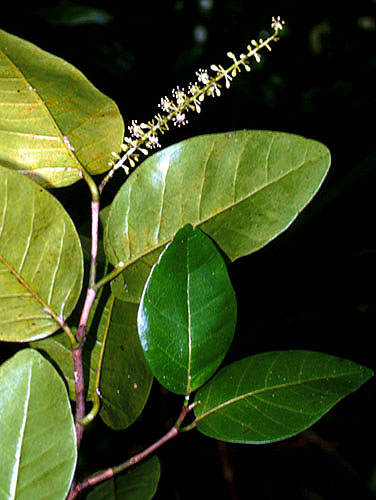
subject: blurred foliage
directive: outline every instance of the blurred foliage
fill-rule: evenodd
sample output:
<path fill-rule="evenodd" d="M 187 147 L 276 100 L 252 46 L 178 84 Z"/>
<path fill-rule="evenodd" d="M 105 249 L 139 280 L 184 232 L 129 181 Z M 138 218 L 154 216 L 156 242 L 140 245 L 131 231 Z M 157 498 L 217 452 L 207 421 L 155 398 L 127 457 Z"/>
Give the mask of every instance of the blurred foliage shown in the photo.
<path fill-rule="evenodd" d="M 251 39 L 269 32 L 271 16 L 280 15 L 286 22 L 283 38 L 250 74 L 241 74 L 219 100 L 207 101 L 200 116 L 191 116 L 187 127 L 173 131 L 162 138 L 165 145 L 199 134 L 239 129 L 267 129 L 298 133 L 324 142 L 331 150 L 333 161 L 331 172 L 320 193 L 289 230 L 261 251 L 232 265 L 230 271 L 238 298 L 238 332 L 228 360 L 263 350 L 297 348 L 316 349 L 348 358 L 375 369 L 376 365 L 370 337 L 376 323 L 374 191 L 376 176 L 376 156 L 374 134 L 376 55 L 375 49 L 376 5 L 375 0 L 361 0 L 339 6 L 334 2 L 251 2 L 247 0 L 173 0 L 162 2 L 81 1 L 68 3 L 35 1 L 20 8 L 17 3 L 10 4 L 2 15 L 1 28 L 30 41 L 74 64 L 100 89 L 116 101 L 127 124 L 133 119 L 148 120 L 154 115 L 161 97 L 170 93 L 174 86 L 187 86 L 197 69 L 214 63 L 226 64 L 226 51 L 242 52 Z M 216 443 L 192 433 L 168 444 L 159 454 L 162 462 L 162 483 L 156 498 L 166 500 L 193 498 L 249 498 L 248 486 L 251 477 L 253 498 L 294 499 L 375 498 L 371 481 L 376 467 L 370 444 L 375 439 L 374 422 L 375 381 L 343 403 L 314 429 L 331 442 L 325 448 L 306 435 L 275 445 L 252 447 L 234 445 L 218 448 Z M 98 423 L 94 423 L 83 442 L 81 465 L 89 471 L 124 459 L 124 451 L 131 452 L 159 437 L 180 403 L 156 386 L 145 413 L 124 437 L 112 436 Z M 75 206 L 80 187 L 75 186 L 58 193 L 79 224 L 86 212 Z M 226 467 L 234 473 L 234 482 L 224 479 Z M 156 416 L 154 404 L 161 409 Z"/>

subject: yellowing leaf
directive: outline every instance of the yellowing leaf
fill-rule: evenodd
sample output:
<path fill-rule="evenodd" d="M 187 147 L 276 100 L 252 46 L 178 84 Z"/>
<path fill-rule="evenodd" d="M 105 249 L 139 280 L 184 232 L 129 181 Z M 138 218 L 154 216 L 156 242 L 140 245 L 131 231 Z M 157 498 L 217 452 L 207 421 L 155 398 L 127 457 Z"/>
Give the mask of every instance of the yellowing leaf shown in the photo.
<path fill-rule="evenodd" d="M 81 291 L 83 275 L 83 259 L 79 238 L 72 221 L 60 203 L 50 194 L 31 180 L 12 170 L 0 167 L 0 340 L 25 342 L 45 337 L 57 330 L 59 326 L 50 313 L 66 318 L 71 314 L 78 300 Z"/>
<path fill-rule="evenodd" d="M 119 151 L 124 132 L 124 125 L 116 104 L 92 85 L 83 74 L 70 64 L 24 40 L 0 30 L 0 164 L 28 175 L 44 187 L 59 187 L 71 184 L 80 179 L 82 167 L 92 174 L 98 174 L 107 170 L 111 152 Z"/>

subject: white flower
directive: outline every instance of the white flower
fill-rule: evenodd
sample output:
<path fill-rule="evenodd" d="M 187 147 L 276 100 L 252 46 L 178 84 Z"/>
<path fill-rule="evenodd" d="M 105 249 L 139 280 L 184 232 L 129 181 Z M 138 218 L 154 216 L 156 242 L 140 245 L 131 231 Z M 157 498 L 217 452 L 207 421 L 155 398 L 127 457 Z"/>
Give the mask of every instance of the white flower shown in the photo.
<path fill-rule="evenodd" d="M 174 110 L 174 105 L 167 97 L 163 97 L 165 98 L 162 98 L 160 103 L 159 106 L 162 110 L 163 111 L 168 113 Z"/>
<path fill-rule="evenodd" d="M 159 140 L 157 136 L 157 135 L 154 134 L 149 137 L 147 145 L 149 148 L 153 149 L 158 147 L 159 148 L 161 147 L 161 143 L 160 145 Z"/>
<path fill-rule="evenodd" d="M 181 89 L 178 87 L 172 91 L 174 98 L 175 96 L 176 102 L 176 103 L 178 106 L 179 107 L 183 105 L 186 99 L 186 95 L 184 91 L 184 89 Z"/>
<path fill-rule="evenodd" d="M 139 126 L 136 120 L 133 120 L 131 124 L 128 128 L 128 129 L 131 134 L 132 135 L 137 138 L 142 137 L 143 133 L 144 135 L 143 129 L 147 128 L 147 125 L 143 123 L 142 122 Z"/>
<path fill-rule="evenodd" d="M 198 81 L 204 85 L 206 85 L 208 84 L 210 80 L 207 70 L 200 69 L 196 72 L 197 78 L 198 76 Z"/>
<path fill-rule="evenodd" d="M 285 23 L 283 20 L 281 20 L 280 16 L 276 17 L 278 18 L 272 17 L 272 22 L 271 26 L 275 31 L 282 30 Z"/>
<path fill-rule="evenodd" d="M 188 122 L 187 121 L 185 113 L 177 113 L 175 117 L 174 124 L 176 126 L 181 127 L 179 126 L 184 125 Z"/>

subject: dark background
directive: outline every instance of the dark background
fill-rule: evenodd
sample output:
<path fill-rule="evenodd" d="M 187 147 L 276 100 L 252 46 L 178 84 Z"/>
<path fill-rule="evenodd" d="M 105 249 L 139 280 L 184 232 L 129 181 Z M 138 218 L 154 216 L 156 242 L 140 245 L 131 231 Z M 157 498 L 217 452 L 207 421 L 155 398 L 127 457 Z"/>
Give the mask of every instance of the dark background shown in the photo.
<path fill-rule="evenodd" d="M 287 26 L 271 53 L 264 52 L 262 62 L 250 74 L 242 73 L 220 99 L 206 100 L 201 115 L 191 114 L 189 125 L 162 137 L 163 146 L 195 135 L 241 129 L 269 129 L 296 133 L 324 142 L 332 152 L 332 169 L 319 193 L 289 230 L 258 252 L 231 265 L 230 273 L 238 298 L 238 331 L 227 361 L 265 350 L 297 348 L 309 348 L 345 357 L 376 369 L 373 341 L 376 318 L 375 289 L 375 211 L 376 149 L 375 145 L 376 1 L 360 0 L 343 5 L 336 2 L 255 2 L 248 0 L 178 0 L 150 2 L 92 1 L 80 4 L 104 10 L 80 18 L 70 2 L 30 2 L 27 7 L 12 3 L 1 15 L 1 28 L 28 40 L 74 64 L 103 92 L 116 101 L 127 125 L 133 119 L 148 121 L 158 111 L 157 103 L 177 85 L 188 86 L 196 70 L 214 63 L 227 65 L 226 51 L 242 52 L 251 39 L 270 33 L 271 16 L 281 15 Z M 375 384 L 373 380 L 339 404 L 309 432 L 283 442 L 261 446 L 219 444 L 194 432 L 180 436 L 160 450 L 162 477 L 156 500 L 220 498 L 225 499 L 376 499 L 375 416 Z M 89 429 L 82 449 L 81 468 L 88 472 L 123 461 L 125 457 L 159 437 L 173 423 L 181 401 L 154 384 L 150 400 L 140 421 L 123 433 L 110 433 L 99 422 Z M 87 217 L 81 207 L 89 193 L 79 184 L 55 193 L 67 206 L 78 225 Z"/>

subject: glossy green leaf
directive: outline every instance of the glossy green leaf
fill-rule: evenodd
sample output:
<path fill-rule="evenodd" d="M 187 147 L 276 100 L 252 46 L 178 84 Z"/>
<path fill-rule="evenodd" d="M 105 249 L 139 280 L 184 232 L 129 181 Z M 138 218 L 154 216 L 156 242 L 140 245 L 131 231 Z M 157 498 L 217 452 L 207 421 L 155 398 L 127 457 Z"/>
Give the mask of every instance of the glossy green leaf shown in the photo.
<path fill-rule="evenodd" d="M 68 492 L 75 468 L 77 456 L 75 428 L 67 394 L 63 381 L 48 361 L 33 349 L 23 349 L 0 367 L 0 500 L 24 500 L 39 499 L 64 500 Z"/>
<path fill-rule="evenodd" d="M 265 131 L 239 131 L 226 134 L 218 134 L 196 137 L 174 145 L 148 158 L 130 177 L 119 191 L 112 204 L 105 232 L 105 249 L 111 263 L 122 268 L 127 267 L 124 279 L 128 287 L 127 295 L 134 300 L 139 300 L 152 263 L 156 261 L 161 251 L 179 229 L 188 223 L 203 230 L 213 239 L 231 260 L 253 252 L 265 245 L 288 227 L 318 190 L 329 168 L 330 154 L 327 148 L 321 143 L 291 134 Z M 137 273 L 131 270 L 137 265 Z"/>
<path fill-rule="evenodd" d="M 69 317 L 76 304 L 82 287 L 83 267 L 82 252 L 78 236 L 72 221 L 60 203 L 50 194 L 31 180 L 11 170 L 0 167 L 0 340 L 13 341 L 28 341 L 46 337 L 58 329 L 58 324 L 50 315 L 49 310 L 57 316 Z"/>
<path fill-rule="evenodd" d="M 19 171 L 28 175 L 43 186 L 50 187 L 60 187 L 74 183 L 81 178 L 82 166 L 91 174 L 98 174 L 109 169 L 108 162 L 112 151 L 119 151 L 123 139 L 124 127 L 122 119 L 116 104 L 92 85 L 81 72 L 65 61 L 44 51 L 30 43 L 0 30 L 0 161 L 2 165 Z"/>
<path fill-rule="evenodd" d="M 202 232 L 187 225 L 176 234 L 174 239 L 161 256 L 151 273 L 143 294 L 138 313 L 138 329 L 145 356 L 154 374 L 160 383 L 172 392 L 187 395 L 207 381 L 219 366 L 228 350 L 232 340 L 236 323 L 236 298 L 223 259 L 212 241 Z"/>
<path fill-rule="evenodd" d="M 136 466 L 131 468 L 125 472 L 95 486 L 87 497 L 87 500 L 151 500 L 156 492 L 160 476 L 160 466 L 158 458 L 155 456 Z"/>
<path fill-rule="evenodd" d="M 296 350 L 298 351 L 279 351 L 259 354 L 236 362 L 222 369 L 208 384 L 198 391 L 195 400 L 201 402 L 195 408 L 196 421 L 198 430 L 208 436 L 225 441 L 249 443 L 263 443 L 280 440 L 295 435 L 312 425 L 334 406 L 341 399 L 357 389 L 373 375 L 371 370 L 348 360 L 317 352 Z"/>

